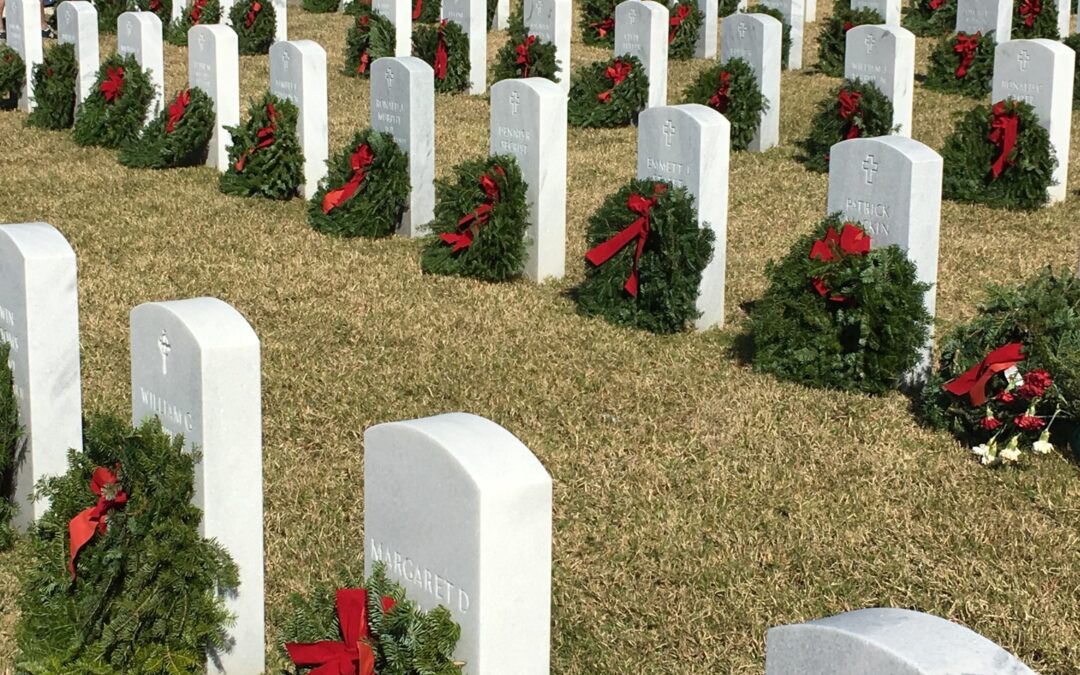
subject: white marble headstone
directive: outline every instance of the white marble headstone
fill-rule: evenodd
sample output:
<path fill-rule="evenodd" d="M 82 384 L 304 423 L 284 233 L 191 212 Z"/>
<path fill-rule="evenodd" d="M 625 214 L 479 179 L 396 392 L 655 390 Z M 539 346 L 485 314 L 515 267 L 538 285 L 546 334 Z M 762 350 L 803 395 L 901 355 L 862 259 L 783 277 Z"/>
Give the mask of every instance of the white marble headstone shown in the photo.
<path fill-rule="evenodd" d="M 768 108 L 762 113 L 760 123 L 754 138 L 748 147 L 749 151 L 762 152 L 779 144 L 780 81 L 782 48 L 782 23 L 773 17 L 765 14 L 749 14 L 737 13 L 724 18 L 721 27 L 721 63 L 737 58 L 747 62 L 753 70 L 759 89 L 768 102 Z"/>
<path fill-rule="evenodd" d="M 804 623 L 770 628 L 766 640 L 766 675 L 1036 675 L 1033 671 L 1001 647 L 967 628 L 935 616 L 905 609 L 869 608 L 845 613 Z"/>
<path fill-rule="evenodd" d="M 1056 0 L 1056 5 L 1058 13 L 1058 33 L 1060 38 L 1064 39 L 1070 34 L 1071 22 L 1071 9 L 1069 0 Z"/>
<path fill-rule="evenodd" d="M 193 26 L 188 32 L 188 66 L 189 86 L 199 88 L 213 100 L 216 120 L 210 143 L 206 164 L 224 172 L 229 168 L 228 150 L 231 138 L 224 127 L 240 125 L 238 37 L 234 30 L 223 24 Z"/>
<path fill-rule="evenodd" d="M 694 58 L 714 59 L 717 54 L 718 0 L 697 0 L 698 9 L 702 12 L 703 18 L 698 39 L 695 45 Z"/>
<path fill-rule="evenodd" d="M 82 450 L 82 427 L 76 255 L 66 240 L 53 226 L 43 223 L 0 225 L 0 339 L 10 345 L 9 365 L 13 373 L 20 425 L 24 435 L 16 472 L 13 498 L 19 509 L 13 523 L 23 531 L 49 508 L 46 500 L 31 501 L 34 484 L 43 477 L 64 474 L 67 469 L 67 450 Z"/>
<path fill-rule="evenodd" d="M 326 60 L 326 52 L 318 43 L 311 40 L 277 42 L 271 46 L 269 54 L 270 64 L 270 89 L 273 94 L 291 101 L 299 108 L 297 131 L 304 157 L 304 181 L 302 193 L 305 199 L 309 199 L 317 192 L 319 181 L 327 174 L 328 146 L 328 110 Z"/>
<path fill-rule="evenodd" d="M 486 90 L 487 56 L 487 37 L 486 0 L 442 0 L 441 17 L 458 25 L 468 38 L 469 49 L 470 75 L 468 93 L 475 95 L 483 94 Z"/>
<path fill-rule="evenodd" d="M 703 273 L 697 303 L 701 316 L 694 322 L 698 330 L 724 325 L 724 303 L 730 143 L 730 123 L 719 112 L 698 103 L 651 108 L 641 113 L 638 123 L 637 150 L 637 177 L 643 179 L 662 179 L 687 189 L 694 199 L 699 225 L 709 227 L 715 235 L 712 258 Z"/>
<path fill-rule="evenodd" d="M 26 113 L 36 108 L 33 92 L 32 79 L 33 66 L 43 61 L 43 49 L 39 14 L 40 10 L 40 0 L 7 0 L 6 15 L 7 45 L 21 56 L 25 65 L 25 78 L 23 91 L 19 98 L 19 108 Z"/>
<path fill-rule="evenodd" d="M 400 57 L 409 56 L 411 52 L 412 24 L 412 2 L 408 0 L 372 0 L 371 6 L 373 10 L 389 20 L 395 30 L 395 37 L 394 56 Z"/>
<path fill-rule="evenodd" d="M 993 32 L 995 41 L 999 43 L 1007 41 L 1011 38 L 1011 29 L 1013 0 L 958 0 L 956 24 L 956 31 L 971 34 L 978 32 L 985 34 Z"/>
<path fill-rule="evenodd" d="M 464 675 L 550 675 L 552 480 L 538 459 L 511 433 L 487 419 L 461 412 L 414 420 L 382 424 L 369 428 L 364 435 L 364 546 L 365 572 L 370 573 L 376 560 L 385 562 L 388 576 L 403 585 L 410 597 L 426 610 L 445 605 L 462 629 L 454 658 L 465 662 Z"/>
<path fill-rule="evenodd" d="M 509 0 L 497 0 L 495 16 L 493 16 L 490 28 L 492 30 L 506 30 L 509 26 L 510 4 Z"/>
<path fill-rule="evenodd" d="M 899 26 L 901 17 L 901 0 L 851 0 L 851 10 L 866 9 L 871 9 L 876 11 L 883 19 L 886 25 Z"/>
<path fill-rule="evenodd" d="M 659 2 L 636 0 L 625 0 L 616 6 L 614 48 L 615 56 L 634 56 L 640 60 L 648 78 L 648 107 L 665 105 L 667 92 L 669 11 L 667 7 Z"/>
<path fill-rule="evenodd" d="M 555 46 L 558 66 L 559 84 L 565 92 L 569 92 L 570 84 L 570 68 L 571 36 L 573 20 L 573 9 L 571 0 L 523 0 L 524 25 L 528 33 Z"/>
<path fill-rule="evenodd" d="M 802 57 L 804 37 L 804 0 L 763 0 L 760 5 L 779 11 L 790 28 L 791 44 L 789 50 L 787 70 L 800 70 L 802 66 Z"/>
<path fill-rule="evenodd" d="M 283 42 L 288 40 L 288 0 L 272 0 L 272 4 L 274 8 L 276 21 L 275 30 L 275 42 Z M 235 0 L 223 0 L 231 3 Z"/>
<path fill-rule="evenodd" d="M 805 0 L 804 7 L 804 23 L 812 23 L 816 21 L 816 8 L 817 0 Z M 744 7 L 742 11 L 746 11 Z"/>
<path fill-rule="evenodd" d="M 1066 199 L 1073 96 L 1075 52 L 1061 42 L 1046 39 L 1000 41 L 995 48 L 994 69 L 991 102 L 997 102 L 1007 98 L 1022 100 L 1032 105 L 1042 126 L 1047 129 L 1058 161 L 1053 177 L 1057 184 L 1050 187 L 1048 193 L 1052 203 Z"/>
<path fill-rule="evenodd" d="M 260 342 L 249 324 L 234 308 L 218 299 L 205 298 L 145 303 L 133 309 L 130 316 L 132 404 L 132 422 L 137 425 L 149 417 L 157 417 L 169 435 L 183 435 L 185 450 L 197 450 L 202 457 L 195 468 L 195 494 L 192 502 L 202 510 L 201 535 L 218 540 L 239 567 L 240 585 L 237 596 L 226 595 L 226 608 L 237 617 L 228 635 L 236 641 L 228 651 L 208 655 L 208 672 L 235 675 L 258 675 L 264 671 L 263 501 Z"/>
<path fill-rule="evenodd" d="M 76 106 L 82 103 L 90 94 L 96 78 L 100 63 L 98 36 L 98 16 L 94 4 L 86 0 L 66 0 L 57 7 L 58 42 L 62 44 L 73 44 L 75 52 L 78 70 L 76 82 Z"/>
<path fill-rule="evenodd" d="M 370 90 L 371 99 L 370 122 L 372 129 L 393 135 L 396 143 L 408 156 L 411 190 L 408 207 L 397 233 L 407 237 L 423 236 L 430 231 L 435 200 L 434 183 L 435 165 L 434 128 L 434 74 L 431 66 L 416 56 L 376 58 L 371 67 Z"/>
<path fill-rule="evenodd" d="M 558 85 L 544 78 L 505 79 L 492 86 L 491 93 L 490 122 L 490 154 L 509 154 L 515 156 L 527 187 L 526 198 L 529 210 L 527 258 L 524 275 L 535 281 L 563 278 L 565 271 L 567 124 L 567 95 Z"/>
<path fill-rule="evenodd" d="M 162 24 L 157 15 L 152 12 L 123 12 L 118 19 L 117 51 L 123 55 L 133 54 L 140 65 L 147 75 L 154 89 L 154 95 L 148 110 L 148 121 L 156 116 L 164 107 L 164 64 L 162 34 Z"/>
<path fill-rule="evenodd" d="M 899 134 L 911 137 L 916 39 L 913 33 L 897 25 L 862 25 L 851 28 L 846 35 L 844 78 L 872 83 L 890 100 L 893 106 L 893 126 L 899 125 Z"/>

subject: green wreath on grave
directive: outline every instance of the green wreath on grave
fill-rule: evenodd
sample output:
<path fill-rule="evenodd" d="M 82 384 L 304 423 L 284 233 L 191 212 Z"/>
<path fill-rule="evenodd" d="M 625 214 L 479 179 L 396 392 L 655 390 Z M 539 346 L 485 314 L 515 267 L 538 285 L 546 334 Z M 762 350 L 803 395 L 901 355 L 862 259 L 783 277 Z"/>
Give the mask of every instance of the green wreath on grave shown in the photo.
<path fill-rule="evenodd" d="M 581 16 L 579 24 L 584 45 L 614 48 L 615 14 L 616 0 L 582 0 L 580 7 Z"/>
<path fill-rule="evenodd" d="M 1013 12 L 1011 34 L 1011 39 L 1027 39 L 1042 38 L 1054 40 L 1059 40 L 1060 36 L 1057 25 L 1058 19 L 1057 5 L 1055 0 L 1017 0 L 1013 5 Z"/>
<path fill-rule="evenodd" d="M 837 213 L 821 221 L 812 234 L 801 237 L 781 261 L 770 261 L 765 269 L 769 284 L 763 296 L 751 305 L 746 339 L 751 348 L 753 369 L 808 386 L 881 394 L 896 387 L 902 376 L 917 365 L 933 319 L 924 306 L 924 294 L 931 286 L 917 280 L 916 267 L 896 245 L 871 250 L 871 239 L 859 225 L 843 221 Z"/>
<path fill-rule="evenodd" d="M 704 21 L 704 13 L 698 8 L 696 0 L 676 0 L 675 4 L 671 5 L 670 10 L 668 38 L 668 58 L 675 60 L 687 60 L 693 58 L 697 41 L 701 33 Z"/>
<path fill-rule="evenodd" d="M 323 233 L 340 236 L 386 237 L 395 232 L 408 205 L 410 190 L 408 159 L 395 142 L 391 134 L 375 131 L 369 128 L 356 133 L 352 140 L 328 163 L 329 175 L 320 182 L 319 189 L 310 201 L 308 221 L 312 228 Z"/>
<path fill-rule="evenodd" d="M 992 32 L 987 34 L 977 33 L 972 34 L 958 33 L 942 38 L 930 54 L 928 69 L 924 84 L 928 89 L 949 93 L 955 93 L 974 98 L 984 98 L 990 94 L 992 82 L 995 42 Z"/>
<path fill-rule="evenodd" d="M 464 162 L 455 167 L 452 179 L 437 181 L 438 198 L 432 229 L 433 236 L 422 253 L 421 268 L 424 273 L 471 277 L 490 282 L 503 282 L 519 277 L 523 272 L 526 260 L 526 236 L 528 209 L 525 196 L 527 188 L 515 159 L 510 155 L 497 155 L 483 159 Z"/>
<path fill-rule="evenodd" d="M 134 7 L 132 0 L 91 0 L 96 8 L 98 19 L 98 27 L 99 33 L 108 34 L 115 34 L 117 31 L 118 19 L 123 12 L 131 11 Z"/>
<path fill-rule="evenodd" d="M 703 273 L 714 252 L 714 232 L 706 225 L 699 226 L 692 196 L 683 187 L 676 187 L 667 181 L 634 179 L 606 198 L 590 219 L 587 237 L 588 248 L 585 258 L 585 279 L 572 292 L 581 314 L 601 317 L 613 324 L 663 334 L 681 331 L 700 314 L 696 306 Z"/>
<path fill-rule="evenodd" d="M 1017 460 L 998 453 L 1009 445 L 1015 450 L 1031 448 L 1038 455 L 1072 444 L 1074 453 L 1080 453 L 1080 278 L 1065 269 L 1057 273 L 1048 265 L 1029 279 L 1008 285 L 989 285 L 974 318 L 955 327 L 941 341 L 941 354 L 937 371 L 932 374 L 916 403 L 921 419 L 932 427 L 949 431 L 961 442 L 974 447 L 985 465 Z M 1015 366 L 1022 381 L 1010 380 L 1005 371 Z"/>
<path fill-rule="evenodd" d="M 416 27 L 413 32 L 413 53 L 433 67 L 436 92 L 453 93 L 465 91 L 470 83 L 469 39 L 456 23 L 443 20 L 434 26 L 424 25 Z"/>
<path fill-rule="evenodd" d="M 83 101 L 77 110 L 73 127 L 73 139 L 78 145 L 118 148 L 125 142 L 135 139 L 144 125 L 149 107 L 154 96 L 153 86 L 133 54 L 124 55 L 114 54 L 106 59 L 99 69 L 97 78 L 89 96 Z"/>
<path fill-rule="evenodd" d="M 357 9 L 354 13 L 355 19 L 346 36 L 345 57 L 345 74 L 352 77 L 370 78 L 370 65 L 377 59 L 394 55 L 396 31 L 390 20 L 368 6 L 355 2 Z"/>
<path fill-rule="evenodd" d="M 1075 64 L 1074 69 L 1073 108 L 1080 109 L 1080 64 Z M 1075 33 L 1063 40 L 1064 44 L 1074 50 L 1075 52 L 1080 53 L 1080 33 Z"/>
<path fill-rule="evenodd" d="M 1047 131 L 1039 123 L 1035 111 L 1028 103 L 1009 99 L 990 106 L 978 106 L 962 116 L 941 151 L 944 164 L 943 181 L 943 196 L 954 201 L 984 204 L 992 208 L 1021 209 L 1030 210 L 1039 208 L 1048 202 L 1047 188 L 1054 184 L 1053 174 L 1058 162 Z"/>
<path fill-rule="evenodd" d="M 301 6 L 305 11 L 313 13 L 330 13 L 338 11 L 340 4 L 340 0 L 302 0 Z M 352 4 L 360 5 L 359 0 L 354 0 Z M 370 8 L 370 5 L 365 6 Z"/>
<path fill-rule="evenodd" d="M 818 71 L 834 77 L 843 77 L 846 47 L 846 34 L 852 27 L 869 24 L 883 24 L 884 20 L 877 11 L 867 8 L 853 10 L 838 1 L 834 7 L 833 14 L 824 25 L 818 37 Z"/>
<path fill-rule="evenodd" d="M 753 12 L 767 15 L 772 17 L 781 23 L 782 27 L 781 62 L 781 68 L 786 70 L 788 66 L 790 51 L 792 45 L 791 28 L 790 24 L 786 20 L 782 12 L 776 9 L 762 5 L 758 5 L 753 10 Z"/>
<path fill-rule="evenodd" d="M 738 12 L 740 0 L 718 0 L 718 17 L 722 19 L 735 13 Z"/>
<path fill-rule="evenodd" d="M 403 586 L 387 579 L 384 564 L 378 561 L 373 567 L 372 576 L 365 581 L 348 572 L 340 572 L 338 584 L 318 584 L 309 597 L 293 593 L 288 598 L 289 612 L 278 638 L 280 647 L 276 655 L 280 662 L 287 665 L 280 669 L 283 675 L 299 675 L 310 667 L 335 663 L 345 668 L 342 672 L 371 673 L 395 673 L 401 675 L 460 675 L 462 663 L 454 661 L 453 652 L 460 637 L 460 628 L 453 620 L 448 609 L 441 605 L 427 612 L 420 609 L 415 602 L 407 598 Z"/>
<path fill-rule="evenodd" d="M 27 534 L 27 563 L 18 600 L 20 615 L 15 630 L 17 671 L 31 673 L 123 673 L 201 672 L 205 667 L 207 647 L 224 649 L 230 617 L 223 596 L 239 584 L 237 568 L 221 545 L 198 534 L 202 511 L 191 503 L 194 492 L 194 467 L 198 456 L 183 450 L 182 439 L 171 439 L 154 419 L 134 429 L 114 417 L 91 418 L 82 451 L 69 450 L 67 473 L 45 479 L 36 487 L 39 494 L 50 499 L 50 509 Z"/>
<path fill-rule="evenodd" d="M 13 108 L 17 103 L 25 83 L 25 63 L 18 52 L 4 44 L 0 48 L 0 99 L 7 104 L 2 107 Z"/>
<path fill-rule="evenodd" d="M 414 24 L 420 23 L 429 24 L 439 23 L 440 18 L 441 8 L 441 4 L 439 0 L 413 0 L 413 6 L 412 19 Z"/>
<path fill-rule="evenodd" d="M 295 196 L 304 179 L 303 156 L 297 133 L 298 110 L 292 102 L 267 92 L 261 99 L 250 104 L 247 122 L 238 127 L 226 127 L 232 139 L 229 155 L 230 165 L 227 171 L 220 176 L 219 187 L 224 194 L 285 200 Z"/>
<path fill-rule="evenodd" d="M 229 15 L 231 24 L 238 37 L 238 45 L 239 53 L 244 55 L 267 54 L 276 37 L 276 11 L 271 0 L 239 0 L 232 8 Z"/>
<path fill-rule="evenodd" d="M 168 27 L 172 19 L 172 4 L 173 0 L 134 0 L 135 10 L 143 12 L 151 12 L 158 16 L 163 26 Z"/>
<path fill-rule="evenodd" d="M 639 113 L 648 105 L 648 78 L 641 63 L 636 57 L 623 55 L 607 61 L 600 61 L 581 67 L 572 81 L 568 103 L 568 121 L 572 126 L 589 128 L 626 126 L 635 122 Z"/>
<path fill-rule="evenodd" d="M 555 82 L 560 82 L 556 49 L 553 43 L 543 40 L 534 35 L 528 35 L 523 23 L 521 13 L 516 10 L 509 18 L 509 39 L 498 51 L 493 65 L 492 76 L 493 83 L 506 79 L 536 77 L 546 78 Z"/>
<path fill-rule="evenodd" d="M 23 434 L 18 417 L 18 405 L 14 391 L 14 376 L 9 365 L 10 345 L 0 339 L 0 477 L 6 477 L 13 471 L 22 448 Z M 14 544 L 16 534 L 10 522 L 19 510 L 11 491 L 11 483 L 5 480 L 0 483 L 0 551 L 10 550 Z"/>
<path fill-rule="evenodd" d="M 73 44 L 68 43 L 64 44 L 56 43 L 45 52 L 43 62 L 34 66 L 32 75 L 33 89 L 36 106 L 30 113 L 26 121 L 27 125 L 36 127 L 56 130 L 69 128 L 73 125 L 76 102 L 75 86 L 78 75 L 78 65 Z"/>
<path fill-rule="evenodd" d="M 194 0 L 191 4 L 177 21 L 170 26 L 166 34 L 167 41 L 177 46 L 186 46 L 188 42 L 188 30 L 197 25 L 211 25 L 219 23 L 221 19 L 221 6 L 219 0 Z"/>
<path fill-rule="evenodd" d="M 762 115 L 768 108 L 768 102 L 758 86 L 755 75 L 750 65 L 744 59 L 734 58 L 704 70 L 684 94 L 684 102 L 701 104 L 710 107 L 724 115 L 730 123 L 730 137 L 731 147 L 736 150 L 745 150 L 753 139 L 760 124 Z"/>
<path fill-rule="evenodd" d="M 138 138 L 122 145 L 118 158 L 121 164 L 129 167 L 160 169 L 202 165 L 206 161 L 208 146 L 211 139 L 216 121 L 213 102 L 207 94 L 200 89 L 195 87 L 178 92 L 165 110 L 144 128 Z"/>
<path fill-rule="evenodd" d="M 833 145 L 847 139 L 888 135 L 893 132 L 893 107 L 890 101 L 874 84 L 860 80 L 845 80 L 843 84 L 817 104 L 815 115 L 811 123 L 809 135 L 798 143 L 804 154 L 796 158 L 810 170 L 823 173 L 829 170 L 829 154 Z"/>
<path fill-rule="evenodd" d="M 935 37 L 949 34 L 953 32 L 956 21 L 958 4 L 957 0 L 915 0 L 911 6 L 905 9 L 902 25 L 918 37 Z"/>

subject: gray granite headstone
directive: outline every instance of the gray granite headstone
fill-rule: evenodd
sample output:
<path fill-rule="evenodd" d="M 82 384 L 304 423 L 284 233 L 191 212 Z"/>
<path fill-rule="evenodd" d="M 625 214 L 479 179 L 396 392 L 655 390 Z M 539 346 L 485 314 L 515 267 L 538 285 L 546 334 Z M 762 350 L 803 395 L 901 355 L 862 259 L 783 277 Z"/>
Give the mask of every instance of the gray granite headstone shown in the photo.
<path fill-rule="evenodd" d="M 721 63 L 737 58 L 747 62 L 754 72 L 759 89 L 768 102 L 768 107 L 762 114 L 758 129 L 747 149 L 756 152 L 763 152 L 779 143 L 781 62 L 782 50 L 782 23 L 773 17 L 765 14 L 749 14 L 737 13 L 724 18 L 721 27 Z"/>
<path fill-rule="evenodd" d="M 996 42 L 1003 42 L 1009 40 L 1011 35 L 1011 28 L 1013 0 L 958 0 L 956 24 L 956 31 L 971 34 L 978 32 L 985 34 L 993 31 Z"/>

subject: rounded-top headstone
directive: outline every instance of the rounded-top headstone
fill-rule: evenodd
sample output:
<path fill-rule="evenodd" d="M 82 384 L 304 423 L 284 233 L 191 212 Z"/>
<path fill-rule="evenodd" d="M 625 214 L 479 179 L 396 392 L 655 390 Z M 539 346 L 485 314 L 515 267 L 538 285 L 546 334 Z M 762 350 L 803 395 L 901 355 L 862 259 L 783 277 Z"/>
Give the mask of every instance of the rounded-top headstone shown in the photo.
<path fill-rule="evenodd" d="M 912 117 L 916 39 L 913 33 L 897 25 L 867 25 L 855 26 L 847 32 L 846 37 L 844 77 L 848 79 L 859 80 L 873 84 L 889 99 L 893 107 L 893 126 L 899 126 L 898 134 L 910 137 L 912 132 Z"/>
<path fill-rule="evenodd" d="M 725 62 L 737 58 L 747 62 L 753 71 L 761 93 L 767 99 L 768 107 L 762 114 L 758 129 L 747 149 L 756 152 L 762 152 L 778 144 L 779 140 L 781 63 L 782 53 L 782 23 L 771 15 L 754 13 L 748 14 L 739 12 L 728 16 L 721 23 L 721 50 L 720 61 Z"/>

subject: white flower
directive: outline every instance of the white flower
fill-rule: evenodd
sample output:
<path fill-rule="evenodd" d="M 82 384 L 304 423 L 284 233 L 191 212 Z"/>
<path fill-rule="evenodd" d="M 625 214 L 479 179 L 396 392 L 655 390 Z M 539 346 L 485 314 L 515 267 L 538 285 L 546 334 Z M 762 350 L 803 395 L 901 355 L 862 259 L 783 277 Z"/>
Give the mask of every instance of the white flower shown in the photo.
<path fill-rule="evenodd" d="M 989 456 L 990 452 L 990 448 L 985 444 L 981 444 L 973 447 L 972 450 L 973 454 L 980 457 L 985 457 Z"/>
<path fill-rule="evenodd" d="M 1049 430 L 1044 430 L 1037 441 L 1033 443 L 1032 449 L 1037 454 L 1048 454 L 1054 450 L 1054 446 L 1049 441 Z"/>
<path fill-rule="evenodd" d="M 1007 463 L 1014 463 L 1018 462 L 1022 452 L 1017 448 L 1008 447 L 1000 452 L 1000 456 L 1003 461 Z"/>
<path fill-rule="evenodd" d="M 981 444 L 972 448 L 972 453 L 978 456 L 982 465 L 987 466 L 997 462 L 997 450 L 995 441 L 991 440 L 989 444 Z"/>

